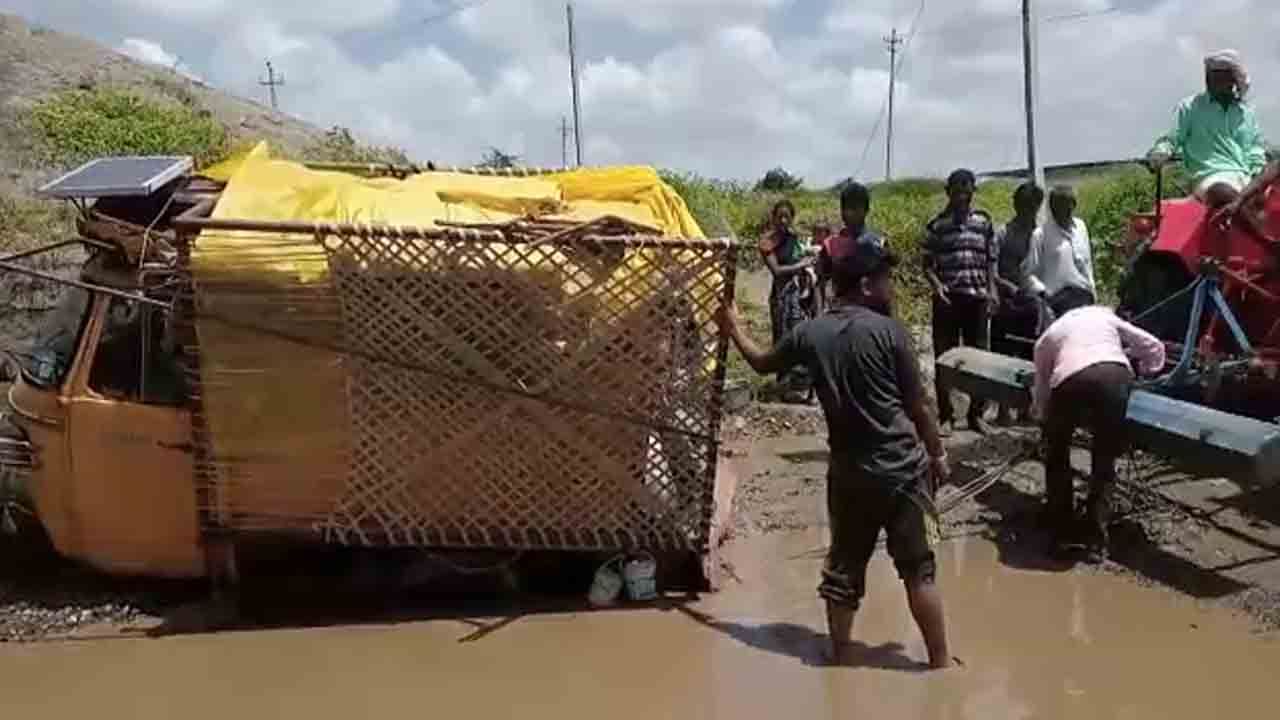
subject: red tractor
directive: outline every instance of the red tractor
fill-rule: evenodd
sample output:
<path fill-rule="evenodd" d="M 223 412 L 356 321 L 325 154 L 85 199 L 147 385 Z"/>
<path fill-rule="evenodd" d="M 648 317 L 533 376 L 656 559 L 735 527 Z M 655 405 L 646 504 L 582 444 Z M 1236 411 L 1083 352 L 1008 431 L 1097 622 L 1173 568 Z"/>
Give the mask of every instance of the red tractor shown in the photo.
<path fill-rule="evenodd" d="M 1163 199 L 1164 176 L 1157 170 L 1155 211 L 1133 216 L 1130 226 L 1130 252 L 1134 257 L 1121 289 L 1120 313 L 1167 341 L 1171 366 L 1149 389 L 1182 399 L 1269 421 L 1280 419 L 1280 243 L 1271 238 L 1280 238 L 1280 189 L 1268 192 L 1262 201 L 1264 219 L 1259 232 L 1238 221 L 1225 228 L 1213 221 L 1208 208 L 1195 198 Z"/>

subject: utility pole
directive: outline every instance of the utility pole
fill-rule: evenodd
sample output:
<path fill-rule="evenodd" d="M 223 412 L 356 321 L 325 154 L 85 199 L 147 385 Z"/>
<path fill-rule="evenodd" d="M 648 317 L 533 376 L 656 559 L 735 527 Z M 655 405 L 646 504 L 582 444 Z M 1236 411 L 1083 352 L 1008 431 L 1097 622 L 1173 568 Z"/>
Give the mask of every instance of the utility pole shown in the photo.
<path fill-rule="evenodd" d="M 1023 39 L 1024 53 L 1024 82 L 1028 175 L 1040 188 L 1045 188 L 1045 175 L 1039 154 L 1036 122 L 1039 112 L 1039 89 L 1038 26 L 1038 21 L 1031 0 L 1022 0 Z M 1041 213 L 1041 221 L 1044 213 L 1042 206 Z"/>
<path fill-rule="evenodd" d="M 560 128 L 562 159 L 562 168 L 568 168 L 568 147 L 570 132 L 567 117 L 563 116 Z"/>
<path fill-rule="evenodd" d="M 271 61 L 266 60 L 267 78 L 259 81 L 260 85 L 267 86 L 269 90 L 270 103 L 273 111 L 278 111 L 278 106 L 277 87 L 286 85 L 283 75 L 277 75 L 274 71 Z"/>
<path fill-rule="evenodd" d="M 896 87 L 896 74 L 898 49 L 904 40 L 893 27 L 890 37 L 883 38 L 889 49 L 890 59 L 890 82 L 888 102 L 886 159 L 885 157 L 885 179 L 889 182 L 892 178 L 892 162 L 894 119 L 894 103 Z"/>
<path fill-rule="evenodd" d="M 566 2 L 569 54 L 572 91 L 573 116 L 574 120 L 573 125 L 574 141 L 577 167 L 581 167 L 582 163 L 581 124 L 579 89 L 579 82 L 576 57 L 574 19 L 572 2 Z"/>

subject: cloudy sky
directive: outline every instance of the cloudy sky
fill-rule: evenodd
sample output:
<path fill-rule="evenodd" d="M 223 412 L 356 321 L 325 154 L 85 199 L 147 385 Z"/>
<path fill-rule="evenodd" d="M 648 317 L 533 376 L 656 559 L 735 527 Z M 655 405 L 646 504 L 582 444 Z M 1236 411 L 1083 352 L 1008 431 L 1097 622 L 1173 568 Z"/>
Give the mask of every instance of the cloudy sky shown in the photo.
<path fill-rule="evenodd" d="M 867 146 L 885 104 L 889 59 L 882 39 L 894 26 L 905 34 L 918 21 L 901 68 L 896 120 L 895 175 L 939 174 L 961 164 L 983 170 L 1017 166 L 1024 156 L 1019 0 L 925 0 L 872 0 L 576 0 L 585 158 L 589 164 L 646 163 L 728 178 L 753 179 L 779 164 L 817 185 L 850 176 L 874 180 L 884 173 L 883 131 Z M 404 146 L 418 159 L 470 164 L 493 145 L 538 165 L 559 165 L 561 154 L 559 123 L 571 111 L 564 2 L 556 0 L 0 0 L 0 7 L 56 29 L 82 34 L 140 58 L 170 65 L 233 92 L 266 100 L 259 80 L 267 57 L 285 75 L 281 108 L 319 125 L 348 125 L 367 139 Z M 1269 137 L 1280 141 L 1280 4 L 1272 0 L 1038 0 L 1042 21 L 1042 151 L 1050 164 L 1138 156 L 1170 122 L 1173 104 L 1202 85 L 1201 55 L 1224 46 L 1242 50 L 1254 76 L 1254 101 Z"/>

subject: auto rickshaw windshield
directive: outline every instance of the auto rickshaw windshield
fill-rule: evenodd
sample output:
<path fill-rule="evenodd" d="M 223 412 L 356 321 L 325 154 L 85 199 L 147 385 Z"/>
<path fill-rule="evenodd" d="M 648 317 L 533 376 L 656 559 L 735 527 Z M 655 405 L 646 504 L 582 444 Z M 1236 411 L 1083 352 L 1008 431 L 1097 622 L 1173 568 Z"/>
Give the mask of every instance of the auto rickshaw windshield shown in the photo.
<path fill-rule="evenodd" d="M 80 288 L 67 288 L 55 309 L 40 322 L 29 343 L 13 353 L 28 381 L 35 385 L 48 388 L 60 385 L 71 367 L 90 303 L 90 293 Z"/>

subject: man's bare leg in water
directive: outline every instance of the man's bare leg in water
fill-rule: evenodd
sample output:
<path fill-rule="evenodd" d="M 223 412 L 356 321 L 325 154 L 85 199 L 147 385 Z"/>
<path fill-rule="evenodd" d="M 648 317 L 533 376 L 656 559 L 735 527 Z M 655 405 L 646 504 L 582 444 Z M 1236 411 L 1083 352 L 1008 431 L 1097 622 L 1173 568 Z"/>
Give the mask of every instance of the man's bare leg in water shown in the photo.
<path fill-rule="evenodd" d="M 933 582 L 911 582 L 906 585 L 909 608 L 924 638 L 929 657 L 929 664 L 932 669 L 945 669 L 952 665 L 945 630 L 945 618 L 941 596 Z M 852 642 L 852 626 L 856 612 L 854 608 L 827 601 L 826 605 L 832 660 L 837 663 L 849 662 L 848 650 Z"/>
<path fill-rule="evenodd" d="M 848 661 L 847 650 L 852 641 L 852 626 L 856 611 L 851 607 L 827 601 L 826 605 L 829 635 L 831 643 L 831 661 L 837 663 L 844 663 Z"/>

